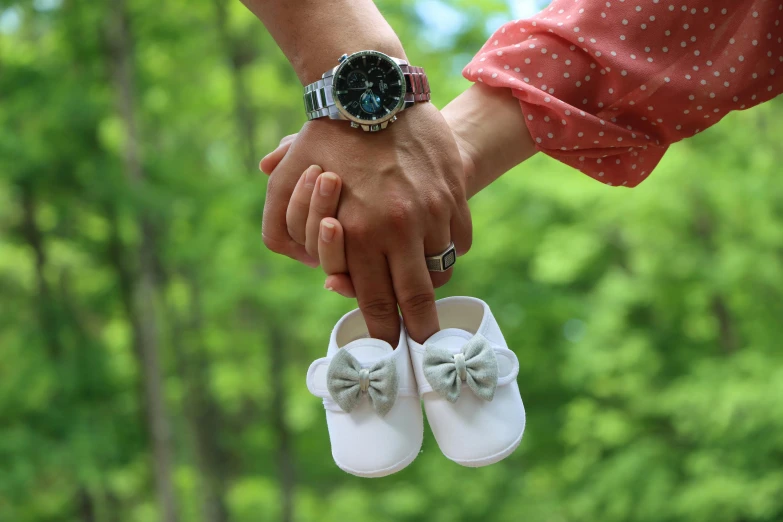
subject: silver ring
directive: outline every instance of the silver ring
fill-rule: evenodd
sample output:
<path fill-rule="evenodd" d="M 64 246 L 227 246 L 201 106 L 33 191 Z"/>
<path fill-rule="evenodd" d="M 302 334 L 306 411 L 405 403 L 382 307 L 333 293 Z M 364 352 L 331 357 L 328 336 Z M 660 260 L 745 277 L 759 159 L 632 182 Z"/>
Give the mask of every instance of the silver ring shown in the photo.
<path fill-rule="evenodd" d="M 425 257 L 428 270 L 432 272 L 445 272 L 456 263 L 456 250 L 453 242 L 451 242 L 449 246 L 441 253 L 437 255 Z"/>

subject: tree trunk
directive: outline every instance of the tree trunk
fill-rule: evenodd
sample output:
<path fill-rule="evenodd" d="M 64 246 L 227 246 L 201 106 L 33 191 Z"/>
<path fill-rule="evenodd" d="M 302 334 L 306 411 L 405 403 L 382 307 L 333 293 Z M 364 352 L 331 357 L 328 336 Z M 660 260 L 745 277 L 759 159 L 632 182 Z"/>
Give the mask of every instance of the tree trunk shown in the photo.
<path fill-rule="evenodd" d="M 241 39 L 233 38 L 229 31 L 227 23 L 226 0 L 214 0 L 216 15 L 218 34 L 225 55 L 231 67 L 234 108 L 234 114 L 236 129 L 244 154 L 244 167 L 250 169 L 258 163 L 255 147 L 256 133 L 255 116 L 245 83 L 242 75 L 243 69 L 255 59 L 255 47 L 249 44 L 244 45 Z"/>
<path fill-rule="evenodd" d="M 95 507 L 92 499 L 88 491 L 82 487 L 77 492 L 78 513 L 82 522 L 96 522 Z"/>
<path fill-rule="evenodd" d="M 737 333 L 734 319 L 723 295 L 714 293 L 710 306 L 719 326 L 719 344 L 725 354 L 730 355 L 739 349 L 741 341 Z M 696 195 L 694 207 L 696 208 L 695 229 L 696 235 L 712 254 L 717 251 L 713 221 L 709 208 L 703 201 L 703 196 L 701 192 Z"/>
<path fill-rule="evenodd" d="M 58 360 L 62 352 L 62 347 L 58 335 L 58 328 L 56 312 L 52 298 L 50 288 L 45 275 L 46 255 L 43 243 L 43 235 L 37 223 L 36 216 L 37 205 L 33 188 L 31 182 L 23 182 L 20 187 L 21 191 L 23 211 L 23 218 L 22 231 L 27 242 L 33 250 L 35 255 L 37 295 L 40 327 L 46 340 L 50 358 L 54 361 Z"/>
<path fill-rule="evenodd" d="M 206 522 L 226 522 L 230 519 L 224 502 L 225 488 L 225 464 L 228 458 L 221 449 L 217 436 L 218 432 L 216 426 L 222 425 L 219 407 L 209 394 L 208 378 L 205 371 L 208 361 L 202 344 L 197 342 L 191 344 L 183 343 L 183 339 L 195 339 L 203 330 L 203 319 L 201 311 L 201 298 L 198 285 L 193 279 L 189 278 L 191 293 L 189 319 L 174 319 L 174 329 L 171 342 L 176 356 L 178 371 L 185 385 L 184 407 L 193 442 L 194 454 L 200 477 L 202 519 Z"/>
<path fill-rule="evenodd" d="M 268 320 L 266 324 L 271 344 L 270 382 L 273 390 L 272 405 L 273 424 L 277 437 L 277 461 L 281 500 L 281 522 L 291 522 L 294 518 L 294 505 L 295 473 L 293 457 L 291 449 L 291 435 L 285 420 L 286 403 L 283 377 L 286 365 L 284 343 L 284 335 L 276 321 Z M 231 67 L 234 98 L 234 114 L 236 130 L 245 154 L 244 162 L 247 169 L 252 169 L 258 158 L 255 147 L 256 133 L 256 119 L 243 77 L 243 68 L 252 62 L 254 58 L 251 45 L 243 45 L 243 41 L 232 38 L 228 30 L 225 0 L 214 0 L 219 34 L 224 52 Z M 260 312 L 262 317 L 270 318 L 272 314 L 262 306 Z"/>
<path fill-rule="evenodd" d="M 160 351 L 156 306 L 155 252 L 152 225 L 148 217 L 141 213 L 138 221 L 141 237 L 138 253 L 138 277 L 133 283 L 132 313 L 135 318 L 131 320 L 139 352 L 144 394 L 144 400 L 154 460 L 154 475 L 157 498 L 163 522 L 178 522 L 174 488 L 171 477 L 172 459 L 171 433 L 165 402 L 163 379 L 159 355 Z M 135 98 L 132 38 L 125 0 L 113 0 L 108 18 L 108 36 L 110 65 L 117 106 L 126 131 L 123 155 L 125 174 L 130 186 L 137 187 L 144 183 L 145 177 L 139 149 L 140 135 L 134 116 Z"/>
<path fill-rule="evenodd" d="M 280 329 L 269 321 L 270 327 L 270 353 L 271 357 L 270 372 L 270 380 L 273 388 L 272 407 L 273 425 L 277 433 L 278 445 L 277 460 L 279 477 L 281 488 L 281 522 L 293 522 L 293 497 L 295 485 L 295 479 L 293 462 L 291 450 L 291 438 L 289 429 L 285 421 L 284 413 L 286 408 L 283 376 L 284 378 L 286 344 Z"/>

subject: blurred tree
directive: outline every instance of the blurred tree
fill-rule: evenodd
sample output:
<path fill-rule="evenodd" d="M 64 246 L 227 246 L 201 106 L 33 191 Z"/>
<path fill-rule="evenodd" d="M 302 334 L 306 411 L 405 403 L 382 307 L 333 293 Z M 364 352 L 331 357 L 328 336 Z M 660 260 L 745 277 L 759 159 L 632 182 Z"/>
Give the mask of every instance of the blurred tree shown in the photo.
<path fill-rule="evenodd" d="M 422 454 L 408 469 L 380 481 L 361 480 L 340 472 L 331 460 L 322 406 L 303 386 L 307 365 L 324 352 L 331 326 L 353 304 L 320 289 L 323 276 L 264 250 L 259 237 L 266 179 L 255 170 L 258 158 L 303 124 L 299 82 L 267 33 L 239 2 L 4 0 L 0 2 L 0 522 L 252 522 L 269 520 L 335 522 L 372 517 L 375 521 L 648 521 L 771 522 L 783 520 L 783 353 L 783 191 L 777 177 L 782 158 L 783 106 L 780 101 L 728 117 L 724 123 L 672 149 L 653 177 L 633 191 L 605 187 L 541 156 L 510 172 L 471 202 L 476 232 L 474 247 L 440 295 L 473 294 L 489 301 L 521 363 L 519 381 L 530 419 L 521 449 L 501 464 L 481 469 L 460 468 L 445 459 L 428 433 Z M 505 1 L 382 1 L 378 3 L 402 38 L 411 60 L 426 67 L 440 107 L 466 87 L 459 70 L 486 38 L 487 25 L 510 15 Z M 455 25 L 432 37 L 432 9 L 446 9 Z"/>
<path fill-rule="evenodd" d="M 129 280 L 131 305 L 127 308 L 128 319 L 132 327 L 134 346 L 141 368 L 144 403 L 152 448 L 155 488 L 163 522 L 178 522 L 178 517 L 172 477 L 172 444 L 166 400 L 163 394 L 157 306 L 158 294 L 156 268 L 159 264 L 154 236 L 156 227 L 148 213 L 142 207 L 137 218 L 137 232 L 139 236 L 137 274 L 123 274 L 119 276 Z M 121 153 L 124 172 L 130 191 L 135 192 L 143 189 L 148 177 L 143 166 L 142 146 L 143 138 L 136 121 L 136 88 L 135 59 L 132 23 L 128 14 L 125 0 L 114 0 L 111 4 L 106 27 L 108 50 L 106 57 L 124 136 Z"/>

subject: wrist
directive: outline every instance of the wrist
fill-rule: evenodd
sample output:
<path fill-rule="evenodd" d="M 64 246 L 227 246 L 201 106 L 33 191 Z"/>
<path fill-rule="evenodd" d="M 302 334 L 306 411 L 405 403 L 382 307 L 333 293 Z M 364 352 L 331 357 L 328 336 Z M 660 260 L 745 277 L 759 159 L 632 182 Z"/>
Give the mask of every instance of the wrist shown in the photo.
<path fill-rule="evenodd" d="M 403 48 L 395 33 L 371 0 L 290 0 L 280 1 L 258 0 L 241 0 L 253 13 L 259 17 L 288 59 L 304 86 L 319 79 L 324 72 L 337 65 L 338 58 L 343 54 L 364 50 L 376 50 L 397 58 L 405 59 Z"/>
<path fill-rule="evenodd" d="M 463 159 L 467 196 L 471 197 L 490 184 L 504 173 L 533 155 L 536 151 L 533 141 L 530 136 L 518 101 L 508 89 L 493 88 L 478 84 L 474 84 L 450 103 L 443 109 L 443 114 L 449 124 L 459 147 Z"/>
<path fill-rule="evenodd" d="M 379 51 L 391 57 L 403 59 L 407 59 L 401 43 L 394 33 L 382 34 L 365 35 L 358 37 L 353 34 L 351 38 L 325 41 L 304 53 L 299 53 L 291 58 L 291 64 L 303 86 L 320 79 L 325 72 L 338 65 L 338 59 L 344 54 L 350 54 L 364 50 L 372 50 Z"/>
<path fill-rule="evenodd" d="M 464 129 L 455 128 L 459 125 L 452 126 L 452 123 L 446 118 L 458 147 L 462 163 L 463 185 L 464 185 L 467 199 L 471 198 L 483 188 L 480 179 L 476 178 L 478 169 L 476 164 L 477 156 L 474 145 L 469 141 L 464 138 Z"/>

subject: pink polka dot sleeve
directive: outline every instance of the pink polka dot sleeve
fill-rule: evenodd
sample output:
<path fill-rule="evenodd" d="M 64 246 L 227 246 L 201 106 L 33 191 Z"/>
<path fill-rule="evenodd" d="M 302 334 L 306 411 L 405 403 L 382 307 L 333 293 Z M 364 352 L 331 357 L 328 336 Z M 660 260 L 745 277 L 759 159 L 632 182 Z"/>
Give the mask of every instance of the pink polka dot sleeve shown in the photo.
<path fill-rule="evenodd" d="M 467 79 L 495 87 L 510 88 L 520 102 L 528 128 L 539 150 L 609 185 L 636 186 L 650 174 L 670 144 L 698 133 L 719 121 L 731 111 L 749 108 L 772 98 L 783 91 L 783 0 L 555 0 L 548 8 L 530 19 L 513 21 L 499 28 L 462 72 Z"/>

